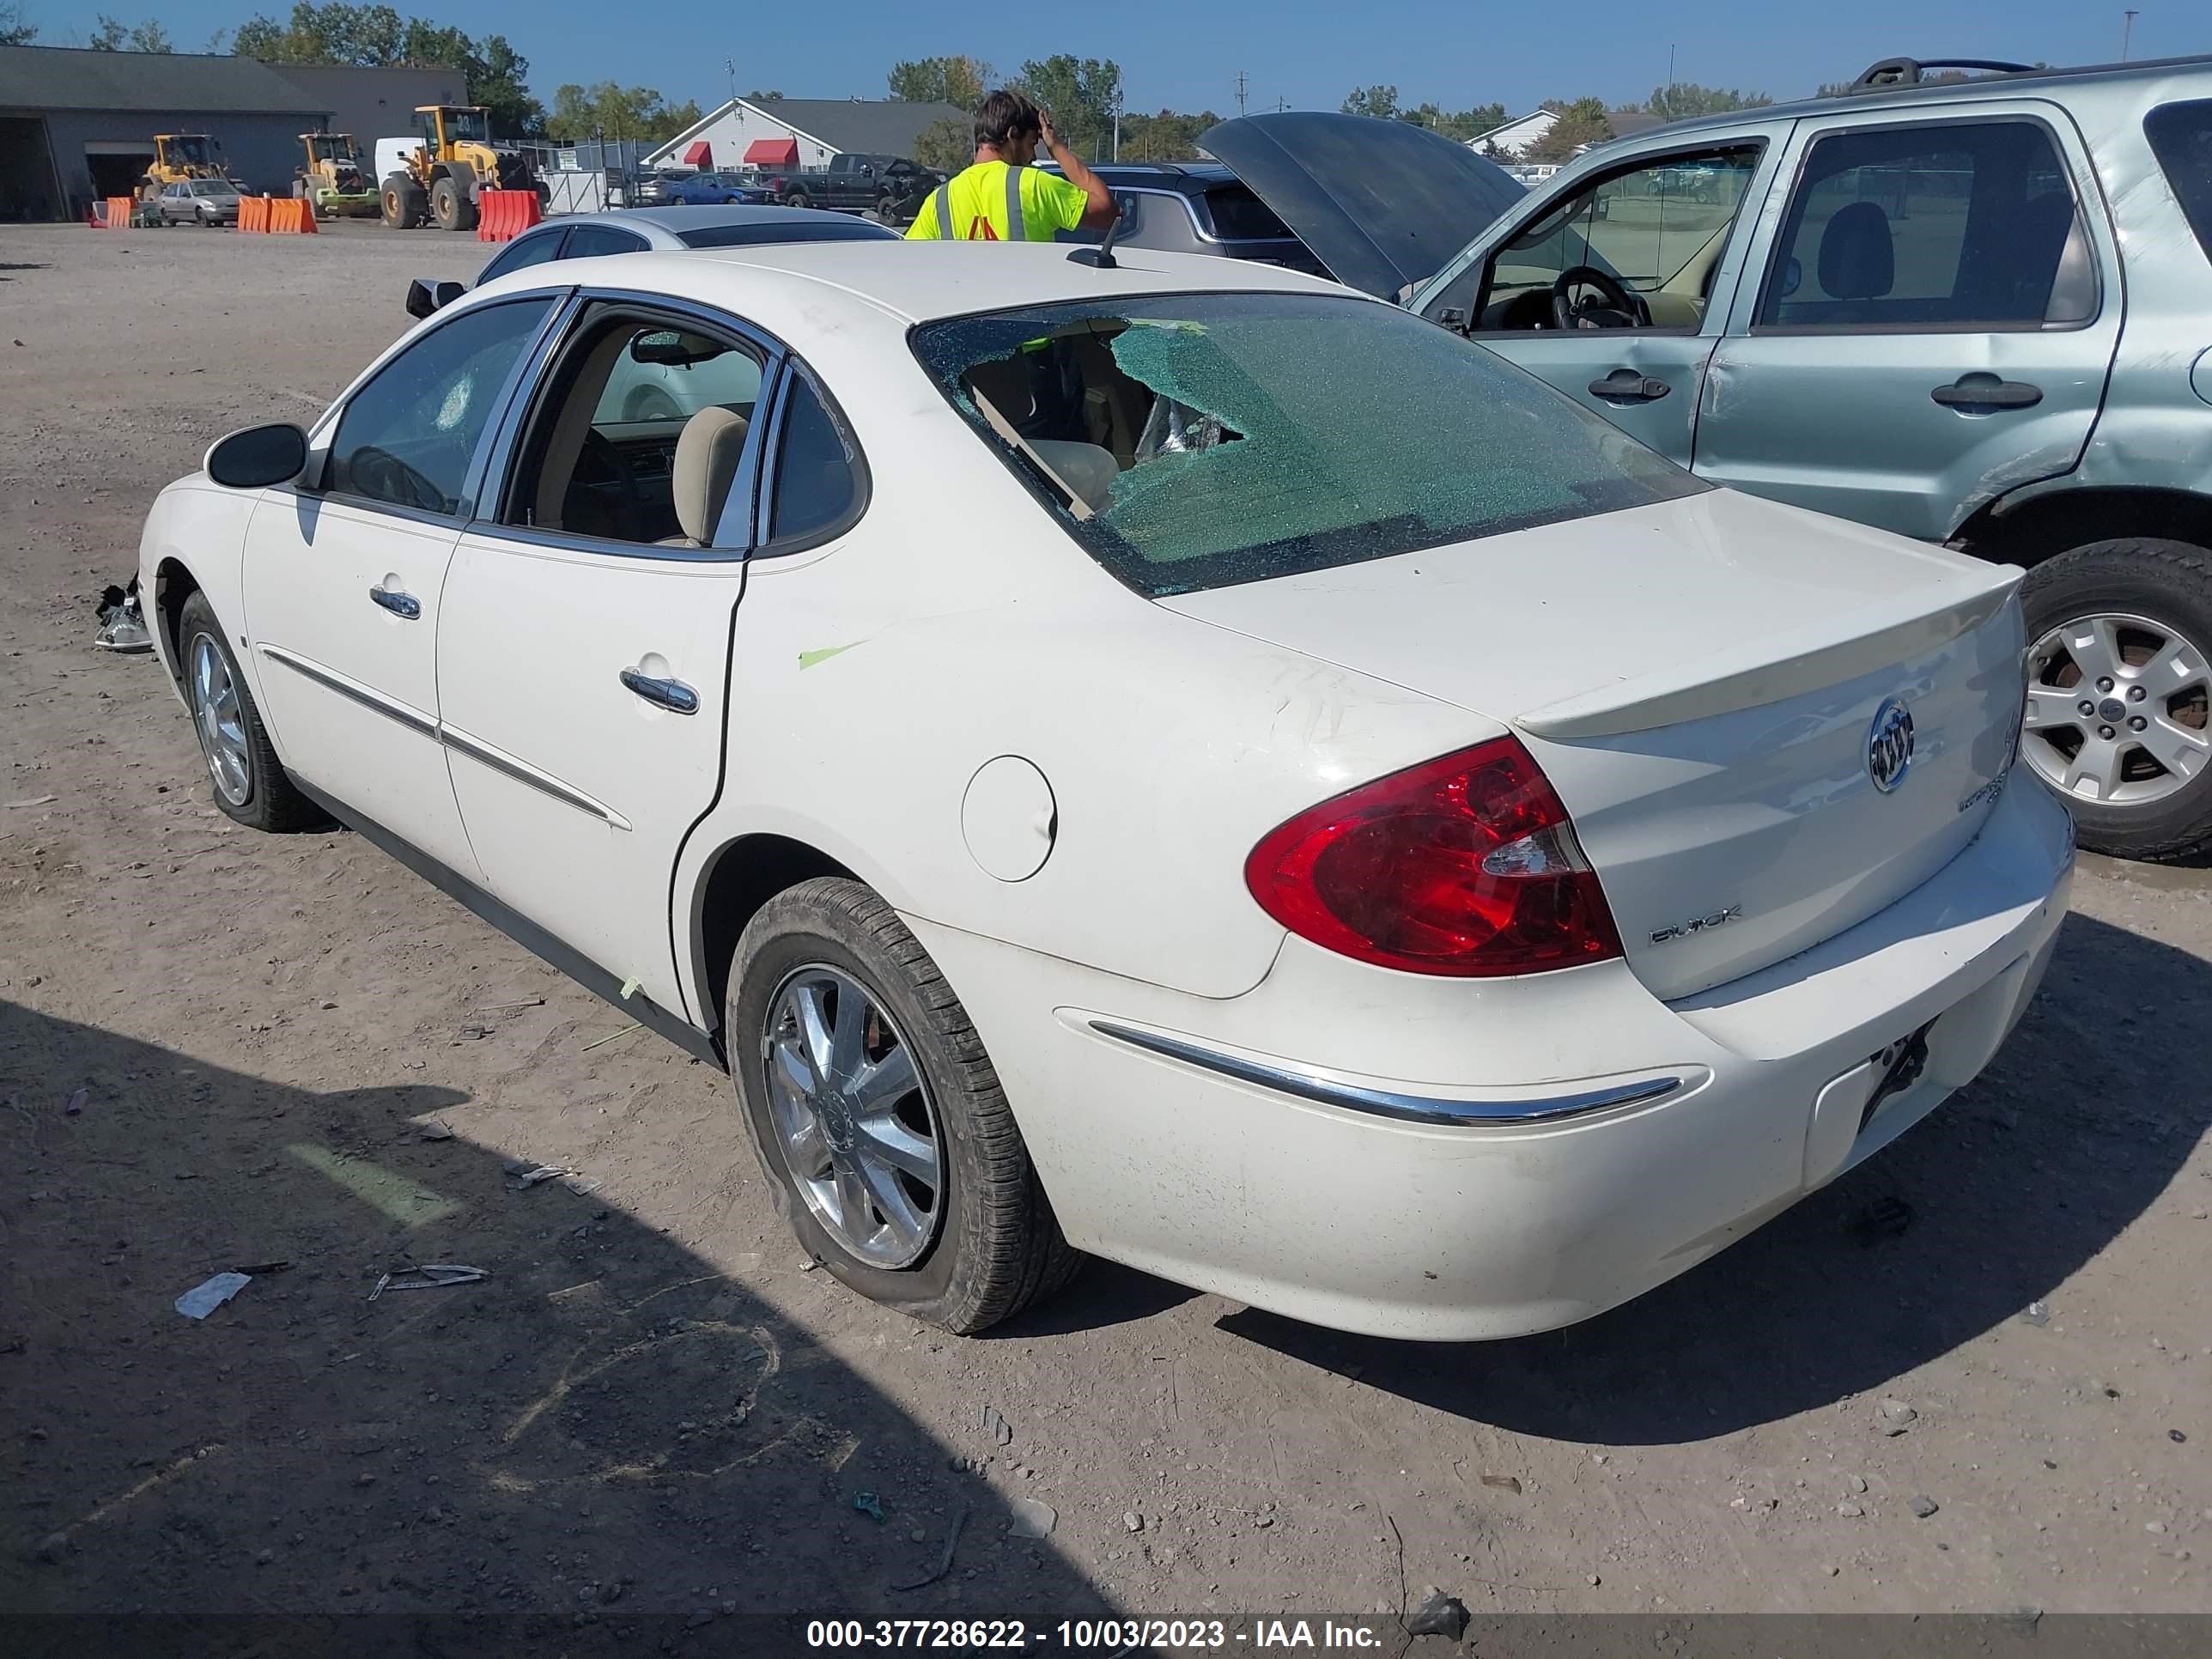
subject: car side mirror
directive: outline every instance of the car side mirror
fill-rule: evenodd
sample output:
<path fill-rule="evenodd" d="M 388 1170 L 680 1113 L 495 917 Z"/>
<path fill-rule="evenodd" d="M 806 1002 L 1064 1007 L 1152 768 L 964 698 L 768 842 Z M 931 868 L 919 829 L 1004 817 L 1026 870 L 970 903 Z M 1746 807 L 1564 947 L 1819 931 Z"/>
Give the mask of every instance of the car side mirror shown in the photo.
<path fill-rule="evenodd" d="M 464 283 L 451 280 L 434 281 L 426 278 L 416 278 L 410 281 L 405 300 L 405 308 L 410 315 L 418 319 L 426 319 L 459 298 L 466 290 Z"/>
<path fill-rule="evenodd" d="M 241 428 L 219 440 L 205 453 L 204 471 L 216 483 L 232 489 L 261 489 L 296 480 L 307 465 L 308 436 L 299 425 L 289 423 L 272 423 Z"/>
<path fill-rule="evenodd" d="M 1802 266 L 1800 259 L 1793 257 L 1786 260 L 1781 271 L 1778 289 L 1781 295 L 1786 297 L 1794 295 L 1801 286 L 1802 279 Z"/>

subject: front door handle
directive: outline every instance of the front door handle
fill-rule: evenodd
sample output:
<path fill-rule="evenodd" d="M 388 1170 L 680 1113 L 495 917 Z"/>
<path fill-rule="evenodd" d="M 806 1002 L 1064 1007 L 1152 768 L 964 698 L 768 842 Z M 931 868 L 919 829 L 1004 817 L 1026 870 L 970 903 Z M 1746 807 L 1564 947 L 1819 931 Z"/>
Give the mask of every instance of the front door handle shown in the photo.
<path fill-rule="evenodd" d="M 422 609 L 418 599 L 401 590 L 386 588 L 380 586 L 372 586 L 368 590 L 368 596 L 373 602 L 404 619 L 411 620 L 419 619 Z"/>
<path fill-rule="evenodd" d="M 1954 383 L 1936 387 L 1930 393 L 1933 401 L 1946 407 L 1971 409 L 2024 409 L 2038 404 L 2044 396 L 2041 387 L 2029 383 L 2008 381 L 1985 375 L 1966 375 Z"/>
<path fill-rule="evenodd" d="M 1669 383 L 1661 379 L 1644 376 L 1632 368 L 1620 368 L 1601 379 L 1589 382 L 1587 391 L 1594 397 L 1613 403 L 1637 403 L 1655 401 L 1668 395 L 1671 390 Z"/>
<path fill-rule="evenodd" d="M 623 669 L 619 675 L 620 682 L 635 695 L 657 706 L 683 715 L 696 714 L 699 707 L 699 696 L 693 689 L 676 679 L 648 676 L 635 669 Z"/>

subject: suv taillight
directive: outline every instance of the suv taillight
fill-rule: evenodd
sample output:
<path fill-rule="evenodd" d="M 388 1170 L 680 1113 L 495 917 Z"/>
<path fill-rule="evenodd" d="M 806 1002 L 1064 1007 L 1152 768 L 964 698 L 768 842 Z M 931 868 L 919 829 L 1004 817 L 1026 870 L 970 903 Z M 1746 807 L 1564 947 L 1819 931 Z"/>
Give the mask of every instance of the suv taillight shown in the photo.
<path fill-rule="evenodd" d="M 1601 887 L 1576 841 L 1568 814 L 1528 751 L 1510 736 L 1384 777 L 1299 814 L 1261 840 L 1245 862 L 1246 884 L 1263 910 L 1304 939 L 1360 961 L 1407 971 L 1451 976 L 1497 976 L 1542 971 L 1619 957 L 1622 947 Z"/>

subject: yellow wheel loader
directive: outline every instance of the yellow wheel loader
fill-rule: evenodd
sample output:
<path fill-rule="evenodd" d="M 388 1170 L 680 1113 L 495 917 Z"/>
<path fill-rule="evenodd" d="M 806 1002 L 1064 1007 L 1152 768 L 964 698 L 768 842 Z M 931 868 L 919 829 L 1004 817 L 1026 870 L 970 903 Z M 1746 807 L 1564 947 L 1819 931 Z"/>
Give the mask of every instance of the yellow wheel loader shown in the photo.
<path fill-rule="evenodd" d="M 468 231 L 477 225 L 479 192 L 488 189 L 537 189 L 544 193 L 526 156 L 517 148 L 492 143 L 488 112 L 481 106 L 422 106 L 416 112 L 422 143 L 401 150 L 380 186 L 384 223 L 394 228 L 413 228 L 428 222 L 447 231 Z"/>

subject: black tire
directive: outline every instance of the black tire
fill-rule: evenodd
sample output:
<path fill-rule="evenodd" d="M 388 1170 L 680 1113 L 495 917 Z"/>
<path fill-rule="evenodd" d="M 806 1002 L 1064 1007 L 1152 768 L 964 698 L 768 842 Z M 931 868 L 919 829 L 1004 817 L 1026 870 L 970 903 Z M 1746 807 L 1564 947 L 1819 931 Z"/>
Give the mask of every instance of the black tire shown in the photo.
<path fill-rule="evenodd" d="M 380 202 L 383 221 L 388 228 L 402 229 L 416 228 L 424 222 L 428 210 L 426 195 L 410 174 L 396 173 L 386 179 L 381 188 Z"/>
<path fill-rule="evenodd" d="M 2212 550 L 2176 541 L 2150 538 L 2120 538 L 2085 544 L 2045 560 L 2031 569 L 2022 590 L 2027 635 L 2032 645 L 2069 621 L 2101 613 L 2138 617 L 2185 639 L 2199 654 L 2212 649 Z M 2212 764 L 2205 765 L 2178 789 L 2157 800 L 2102 806 L 2064 794 L 2083 848 L 2118 858 L 2149 860 L 2183 860 L 2212 851 Z M 2168 720 L 2212 737 L 2212 707 L 2193 695 L 2169 708 Z M 2032 676 L 2047 672 L 2032 665 Z"/>
<path fill-rule="evenodd" d="M 772 898 L 749 923 L 737 946 L 729 979 L 726 1031 L 741 1107 L 779 1211 L 810 1256 L 862 1295 L 960 1335 L 979 1332 L 1064 1287 L 1085 1261 L 1063 1237 L 979 1036 L 934 962 L 889 905 L 857 880 L 825 878 L 799 884 Z M 893 1272 L 866 1264 L 826 1231 L 799 1194 L 769 1104 L 764 1050 L 772 1000 L 793 970 L 818 963 L 856 979 L 891 1017 L 913 1054 L 935 1104 L 946 1173 L 935 1242 L 914 1265 Z"/>
<path fill-rule="evenodd" d="M 789 193 L 785 197 L 783 204 L 788 207 L 804 209 L 810 205 L 810 199 L 804 191 L 795 191 Z"/>
<path fill-rule="evenodd" d="M 457 180 L 448 175 L 434 179 L 428 196 L 428 209 L 430 218 L 441 230 L 450 232 L 467 231 L 475 228 L 477 215 L 475 204 L 468 198 Z"/>
<path fill-rule="evenodd" d="M 244 732 L 248 790 L 245 800 L 234 803 L 211 784 L 210 793 L 218 809 L 240 823 L 272 833 L 289 833 L 327 824 L 327 816 L 294 786 L 278 759 L 234 652 L 203 592 L 189 594 L 179 613 L 179 657 L 188 705 L 193 712 L 196 741 L 198 736 L 198 696 L 191 668 L 198 639 L 206 638 L 223 659 L 237 696 L 239 724 Z"/>

